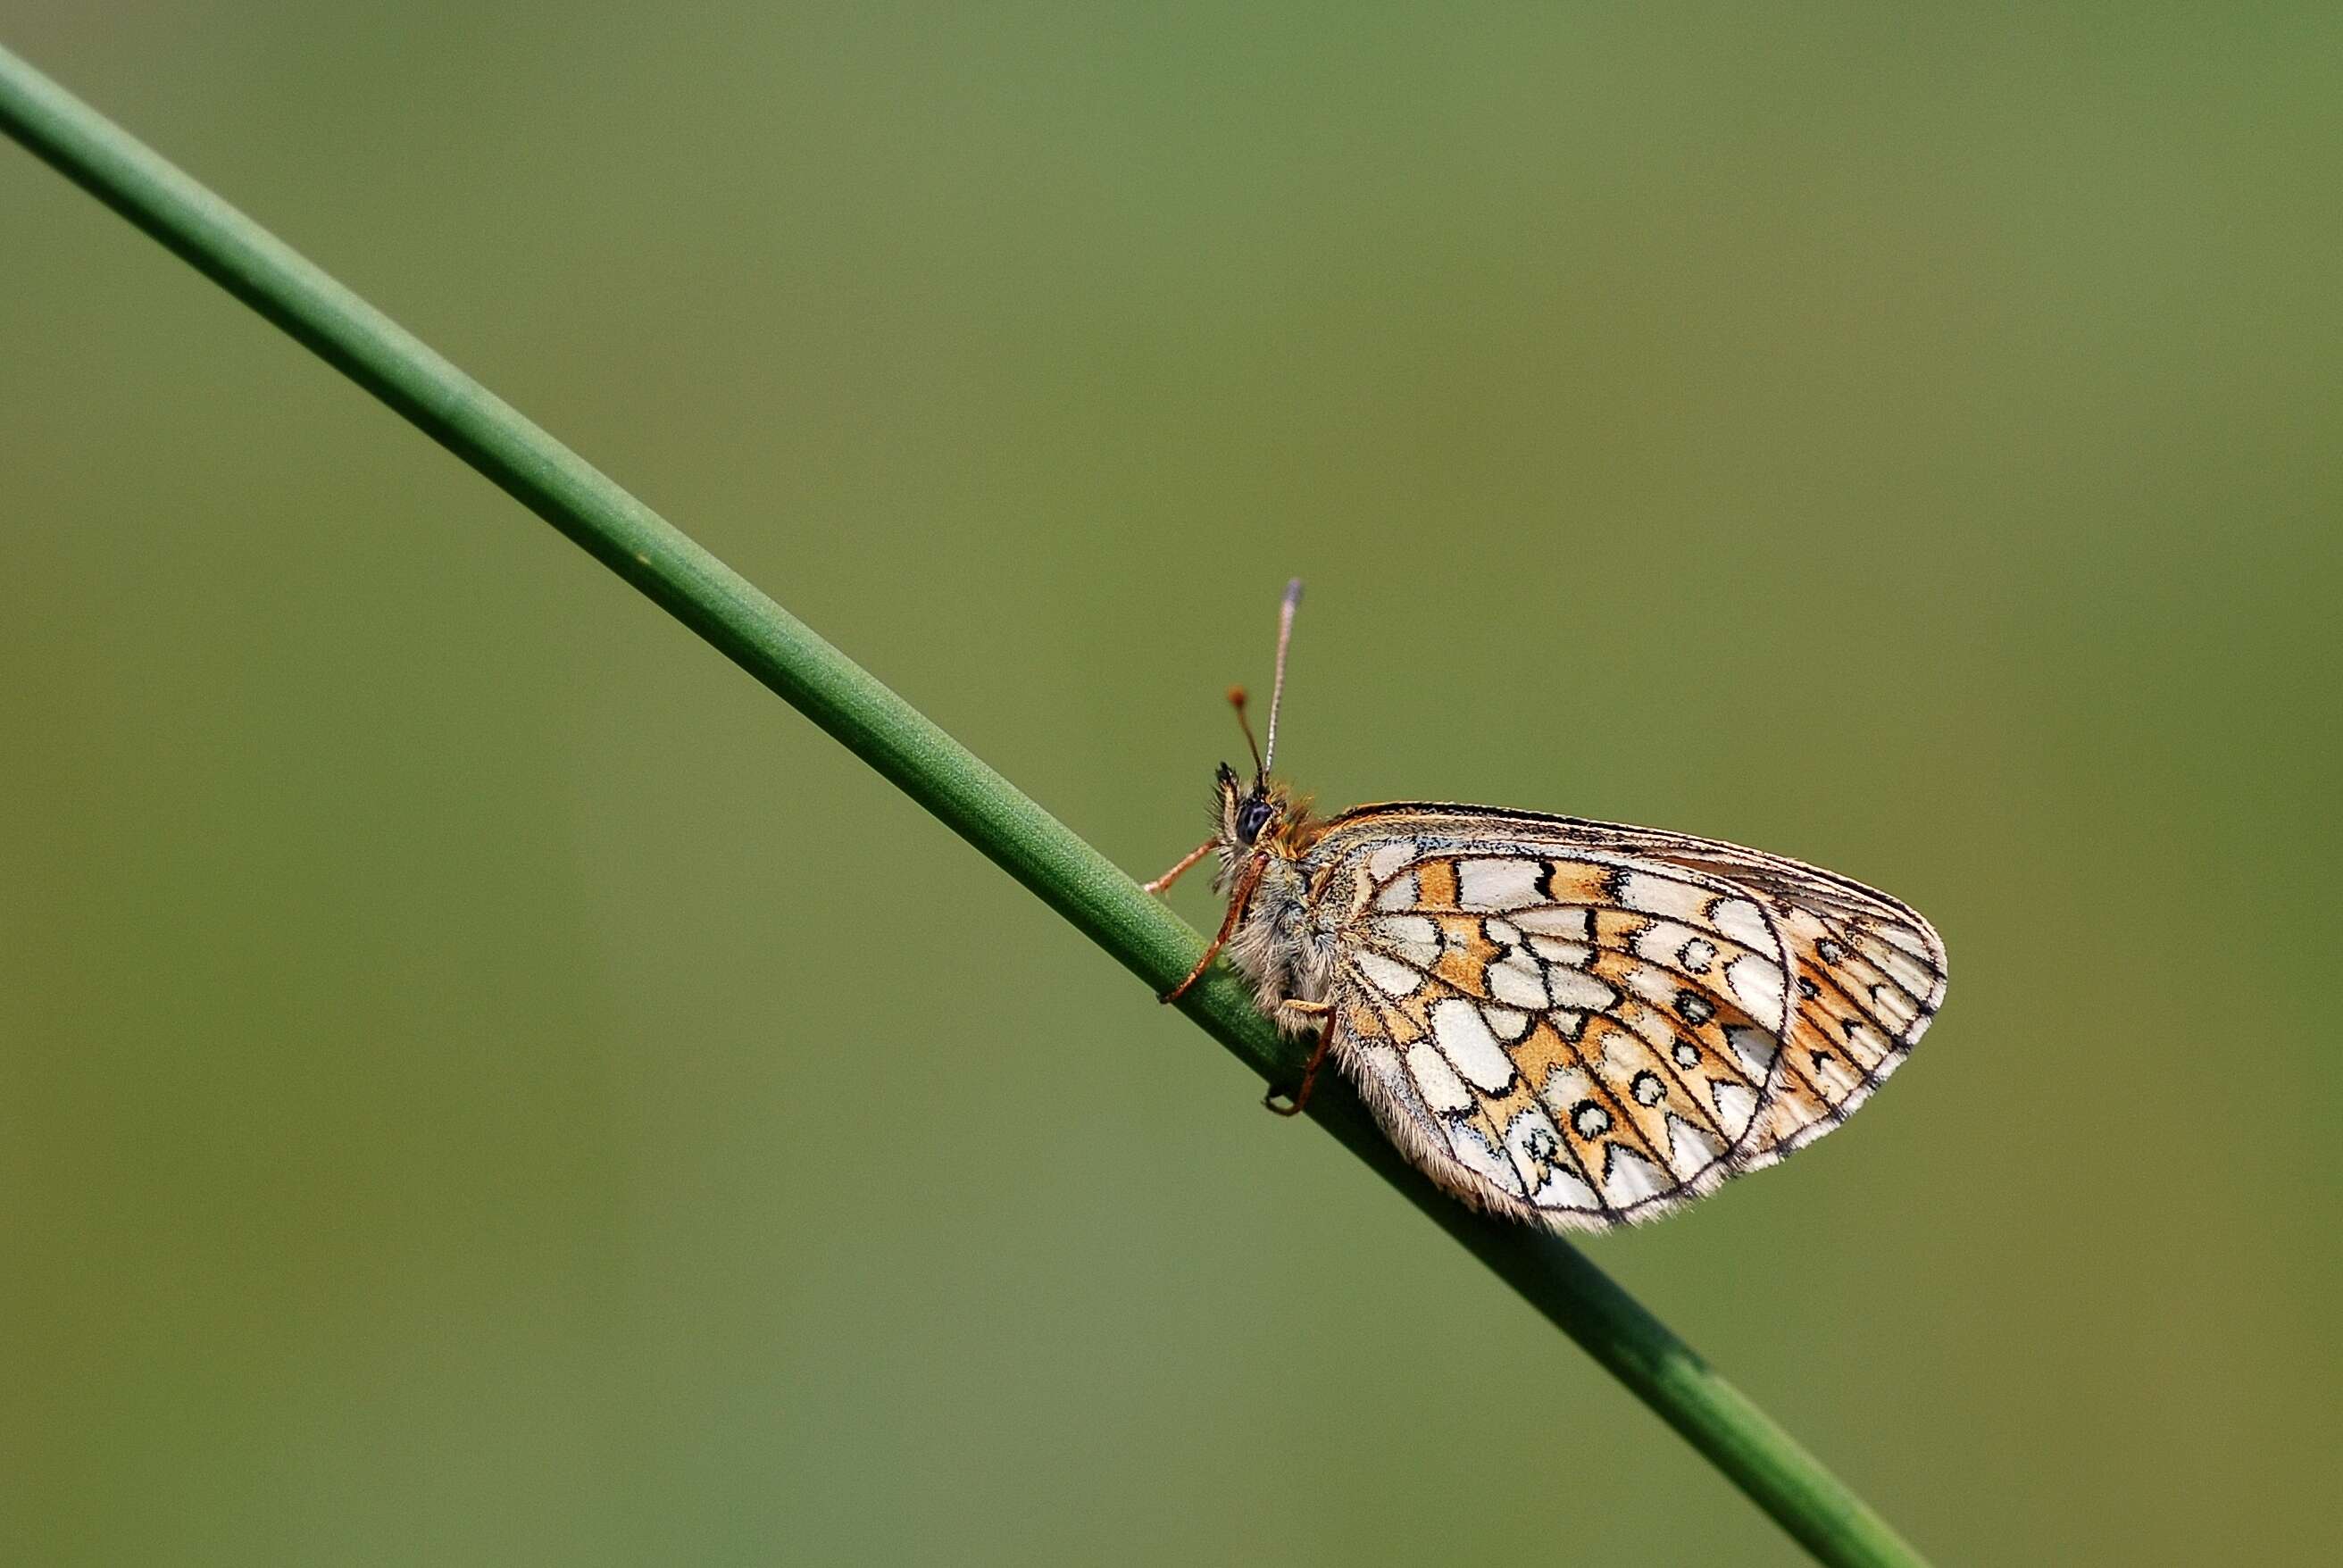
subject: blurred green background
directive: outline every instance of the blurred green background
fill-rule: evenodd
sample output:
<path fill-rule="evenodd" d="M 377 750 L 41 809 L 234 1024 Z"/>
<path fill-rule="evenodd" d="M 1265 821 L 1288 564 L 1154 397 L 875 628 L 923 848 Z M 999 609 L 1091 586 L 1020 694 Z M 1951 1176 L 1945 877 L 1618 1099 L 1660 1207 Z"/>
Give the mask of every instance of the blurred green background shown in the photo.
<path fill-rule="evenodd" d="M 1305 574 L 1284 760 L 1324 800 L 1444 797 L 1654 822 L 1779 849 L 1878 882 L 1931 913 L 1953 953 L 1950 1004 L 1911 1067 L 1847 1131 L 1596 1256 L 1944 1563 L 2328 1562 L 2341 1531 L 2335 987 L 2343 317 L 2343 14 L 2332 7 L 2023 7 L 1946 16 L 1850 5 L 1417 8 L 349 7 L 219 0 L 201 6 L 15 7 L 0 37 L 227 195 L 690 529 L 1141 876 L 1195 841 L 1214 761 L 1237 750 L 1220 689 L 1265 678 L 1278 586 Z M 1261 1114 L 1253 1080 L 1022 891 L 580 553 L 120 220 L 5 146 L 0 221 L 0 1556 L 41 1563 L 1798 1562 L 1785 1537 L 1460 1250 L 1317 1133 Z"/>

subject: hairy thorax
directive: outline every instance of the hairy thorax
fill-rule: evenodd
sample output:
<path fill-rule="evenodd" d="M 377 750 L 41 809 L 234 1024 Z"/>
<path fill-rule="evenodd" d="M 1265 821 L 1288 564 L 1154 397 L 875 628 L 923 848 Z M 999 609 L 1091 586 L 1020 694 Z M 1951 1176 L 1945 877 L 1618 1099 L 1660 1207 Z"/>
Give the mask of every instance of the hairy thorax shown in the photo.
<path fill-rule="evenodd" d="M 1240 923 L 1232 933 L 1226 949 L 1237 968 L 1252 983 L 1260 1007 L 1283 1030 L 1297 1036 L 1316 1031 L 1319 1020 L 1281 1007 L 1281 1002 L 1324 1002 L 1333 989 L 1338 967 L 1334 929 L 1342 888 L 1351 880 L 1336 867 L 1316 863 L 1314 857 L 1292 858 L 1272 848 L 1262 854 L 1263 869 Z M 1245 855 L 1223 850 L 1223 877 L 1242 875 Z"/>

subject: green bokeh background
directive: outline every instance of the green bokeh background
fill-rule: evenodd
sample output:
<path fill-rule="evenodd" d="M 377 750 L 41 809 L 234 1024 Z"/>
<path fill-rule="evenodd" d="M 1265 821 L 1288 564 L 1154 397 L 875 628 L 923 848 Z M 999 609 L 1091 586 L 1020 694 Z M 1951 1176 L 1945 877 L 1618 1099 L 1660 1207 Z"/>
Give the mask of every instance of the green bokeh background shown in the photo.
<path fill-rule="evenodd" d="M 1326 801 L 1439 796 L 1655 822 L 1777 848 L 1879 882 L 1933 914 L 1954 957 L 1949 1006 L 1912 1065 L 1847 1131 L 1662 1225 L 1592 1251 L 1945 1563 L 2328 1563 L 2343 1522 L 2338 1405 L 2338 595 L 2343 588 L 2343 14 L 2332 7 L 345 7 L 224 0 L 198 6 L 15 7 L 0 36 L 221 190 L 663 509 L 1142 876 L 1192 843 L 1230 729 L 1219 688 L 1264 678 L 1278 585 L 1305 574 L 1285 760 Z M 0 152 L 0 1554 L 18 1563 L 1794 1563 L 1786 1538 L 1462 1251 L 1316 1132 L 1260 1114 L 1247 1074 L 999 873 L 544 526 L 45 167 Z"/>

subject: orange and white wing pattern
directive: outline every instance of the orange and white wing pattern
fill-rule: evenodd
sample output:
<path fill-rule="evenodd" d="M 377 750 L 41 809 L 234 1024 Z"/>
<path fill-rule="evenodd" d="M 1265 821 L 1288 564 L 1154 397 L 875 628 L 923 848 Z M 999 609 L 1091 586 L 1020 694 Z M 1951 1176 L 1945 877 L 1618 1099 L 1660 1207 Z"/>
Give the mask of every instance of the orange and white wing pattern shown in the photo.
<path fill-rule="evenodd" d="M 1943 947 L 1926 920 L 1882 893 L 1793 861 L 1718 842 L 1627 827 L 1457 806 L 1364 807 L 1335 819 L 1307 857 L 1325 879 L 1320 910 L 1337 955 L 1335 1052 L 1397 1143 L 1448 1189 L 1489 1210 L 1564 1229 L 1594 1229 L 1655 1217 L 1743 1171 L 1770 1164 L 1839 1124 L 1902 1060 L 1941 1003 L 1946 983 Z"/>

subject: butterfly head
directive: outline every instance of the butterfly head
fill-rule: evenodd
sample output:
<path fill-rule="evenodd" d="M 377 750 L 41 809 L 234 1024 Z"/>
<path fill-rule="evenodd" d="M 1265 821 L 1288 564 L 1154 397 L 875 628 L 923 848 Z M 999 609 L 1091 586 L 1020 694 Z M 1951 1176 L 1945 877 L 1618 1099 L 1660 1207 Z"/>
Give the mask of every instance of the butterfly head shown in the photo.
<path fill-rule="evenodd" d="M 1216 774 L 1220 836 L 1224 844 L 1238 851 L 1248 851 L 1282 838 L 1282 829 L 1298 815 L 1290 792 L 1284 785 L 1258 774 L 1249 785 L 1243 782 L 1234 769 L 1223 762 Z"/>

